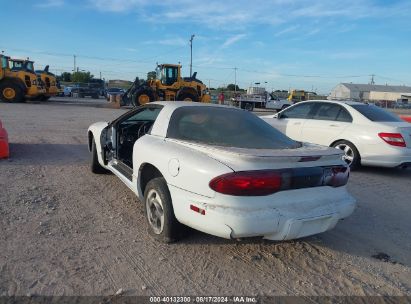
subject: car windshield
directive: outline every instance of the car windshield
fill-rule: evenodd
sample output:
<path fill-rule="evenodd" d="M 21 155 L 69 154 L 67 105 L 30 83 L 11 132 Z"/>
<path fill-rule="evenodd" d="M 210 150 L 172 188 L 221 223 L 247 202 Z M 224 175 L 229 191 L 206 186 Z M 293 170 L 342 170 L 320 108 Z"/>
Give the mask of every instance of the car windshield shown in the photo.
<path fill-rule="evenodd" d="M 352 109 L 353 108 L 369 119 L 369 120 L 379 122 L 402 122 L 402 120 L 396 115 L 385 110 L 372 105 L 365 104 L 361 104 L 359 105 L 351 105 Z"/>
<path fill-rule="evenodd" d="M 172 115 L 166 137 L 219 146 L 224 146 L 240 148 L 265 149 L 291 149 L 301 147 L 300 143 L 294 141 L 283 134 L 255 115 L 249 112 L 231 108 L 215 107 L 198 107 L 189 106 L 176 109 Z"/>

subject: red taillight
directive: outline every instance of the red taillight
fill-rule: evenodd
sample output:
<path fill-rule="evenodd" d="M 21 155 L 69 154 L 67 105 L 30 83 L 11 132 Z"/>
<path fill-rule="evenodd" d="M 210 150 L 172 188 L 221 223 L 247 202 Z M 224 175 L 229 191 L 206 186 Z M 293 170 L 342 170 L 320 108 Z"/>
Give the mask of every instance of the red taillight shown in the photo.
<path fill-rule="evenodd" d="M 378 133 L 379 137 L 385 141 L 387 143 L 394 146 L 402 147 L 406 147 L 406 144 L 404 139 L 400 133 Z"/>
<path fill-rule="evenodd" d="M 209 184 L 210 188 L 219 193 L 237 196 L 260 196 L 272 194 L 280 190 L 282 177 L 280 172 L 272 171 L 248 171 L 244 172 L 237 172 L 225 174 L 212 179 Z"/>
<path fill-rule="evenodd" d="M 219 193 L 236 196 L 260 196 L 269 195 L 284 190 L 298 189 L 305 188 L 323 186 L 339 187 L 344 185 L 348 182 L 349 174 L 349 168 L 344 166 L 336 166 L 334 167 L 321 167 L 295 168 L 271 170 L 266 170 L 244 171 L 230 173 L 219 176 L 211 180 L 209 184 L 211 189 Z"/>

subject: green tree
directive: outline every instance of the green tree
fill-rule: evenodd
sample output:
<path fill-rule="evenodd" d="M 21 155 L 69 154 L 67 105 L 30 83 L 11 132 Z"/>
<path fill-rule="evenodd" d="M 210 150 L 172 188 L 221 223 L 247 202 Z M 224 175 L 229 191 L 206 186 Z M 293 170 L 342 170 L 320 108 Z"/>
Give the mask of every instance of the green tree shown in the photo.
<path fill-rule="evenodd" d="M 77 71 L 79 72 L 74 72 L 71 76 L 71 81 L 74 82 L 86 83 L 90 82 L 90 81 L 94 76 L 89 72 L 85 72 Z"/>
<path fill-rule="evenodd" d="M 63 72 L 61 75 L 59 80 L 66 82 L 70 82 L 71 80 L 71 73 L 67 72 Z"/>
<path fill-rule="evenodd" d="M 238 85 L 233 84 L 229 84 L 228 86 L 227 84 L 227 90 L 232 91 L 239 91 L 240 89 Z"/>
<path fill-rule="evenodd" d="M 156 71 L 151 71 L 147 73 L 147 80 L 154 79 L 156 79 Z"/>

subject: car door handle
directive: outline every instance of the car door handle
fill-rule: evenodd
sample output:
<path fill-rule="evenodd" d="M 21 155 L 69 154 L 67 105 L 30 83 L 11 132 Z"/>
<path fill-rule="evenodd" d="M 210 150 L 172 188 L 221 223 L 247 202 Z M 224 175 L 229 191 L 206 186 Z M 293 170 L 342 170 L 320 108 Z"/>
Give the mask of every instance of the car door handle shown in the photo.
<path fill-rule="evenodd" d="M 331 125 L 328 126 L 332 127 L 339 127 L 339 125 L 331 124 Z"/>
<path fill-rule="evenodd" d="M 301 125 L 301 122 L 294 122 L 296 123 L 292 123 L 295 125 Z"/>

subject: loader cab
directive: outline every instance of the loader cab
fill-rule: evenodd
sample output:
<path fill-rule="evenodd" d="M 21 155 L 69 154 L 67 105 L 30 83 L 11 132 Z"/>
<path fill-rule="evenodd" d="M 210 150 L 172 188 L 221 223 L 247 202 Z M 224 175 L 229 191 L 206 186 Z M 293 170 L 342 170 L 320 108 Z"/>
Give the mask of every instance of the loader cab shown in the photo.
<path fill-rule="evenodd" d="M 10 60 L 11 66 L 11 70 L 14 71 L 22 71 L 20 70 L 27 71 L 33 73 L 34 73 L 34 61 L 16 59 L 12 59 Z"/>
<path fill-rule="evenodd" d="M 9 69 L 9 57 L 1 55 L 0 54 L 1 68 L 4 70 Z"/>
<path fill-rule="evenodd" d="M 178 65 L 170 65 L 164 64 L 162 65 L 158 65 L 156 69 L 156 78 L 160 80 L 162 84 L 166 86 L 170 86 L 177 82 L 179 78 L 180 66 Z"/>
<path fill-rule="evenodd" d="M 0 55 L 0 80 L 5 77 L 7 69 L 8 71 L 9 69 L 9 57 L 3 56 L 5 55 Z"/>

